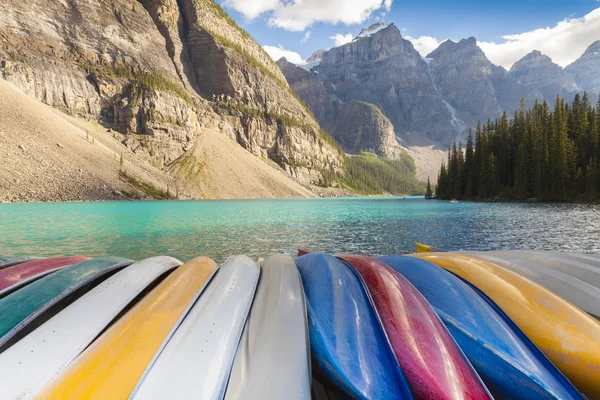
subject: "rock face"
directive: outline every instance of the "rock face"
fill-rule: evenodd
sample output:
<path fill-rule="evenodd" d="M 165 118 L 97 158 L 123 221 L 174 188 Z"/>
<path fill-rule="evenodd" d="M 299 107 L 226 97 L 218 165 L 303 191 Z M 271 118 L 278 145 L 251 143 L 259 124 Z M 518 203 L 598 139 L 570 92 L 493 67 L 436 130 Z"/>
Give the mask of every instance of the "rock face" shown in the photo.
<path fill-rule="evenodd" d="M 575 80 L 558 65 L 553 62 L 549 57 L 536 50 L 524 57 L 512 66 L 509 72 L 510 77 L 514 79 L 517 83 L 521 84 L 533 91 L 538 91 L 541 98 L 551 101 L 555 98 L 557 94 L 563 95 L 568 95 L 578 90 Z"/>
<path fill-rule="evenodd" d="M 565 68 L 565 71 L 573 77 L 578 87 L 598 96 L 600 93 L 600 39 L 591 44 L 580 58 Z"/>
<path fill-rule="evenodd" d="M 357 100 L 376 105 L 394 125 L 396 135 L 407 143 L 421 135 L 441 142 L 451 136 L 456 136 L 456 128 L 452 125 L 450 112 L 443 103 L 440 95 L 433 84 L 428 72 L 428 66 L 410 42 L 404 39 L 397 27 L 393 25 L 377 25 L 369 28 L 351 42 L 342 46 L 331 49 L 322 55 L 321 63 L 313 69 L 324 82 L 329 93 L 344 102 Z"/>
<path fill-rule="evenodd" d="M 147 148 L 139 142 L 151 140 L 160 154 L 156 159 L 157 166 L 166 168 L 186 153 L 194 145 L 203 129 L 217 129 L 257 156 L 273 160 L 288 172 L 306 182 L 319 182 L 322 171 L 339 169 L 341 155 L 320 136 L 318 124 L 291 91 L 281 71 L 256 42 L 233 22 L 213 0 L 72 0 L 62 2 L 35 0 L 25 3 L 15 0 L 5 0 L 0 18 L 0 75 L 32 96 L 67 113 L 94 121 L 128 135 L 125 143 L 131 148 Z"/>
<path fill-rule="evenodd" d="M 316 73 L 310 72 L 289 62 L 283 57 L 277 63 L 291 86 L 301 99 L 307 103 L 322 126 L 328 133 L 332 135 L 346 153 L 357 154 L 363 151 L 372 152 L 382 156 L 396 158 L 400 156 L 400 147 L 395 137 L 393 126 L 389 120 L 376 105 L 358 101 L 344 102 L 330 93 L 327 89 L 325 84 Z"/>

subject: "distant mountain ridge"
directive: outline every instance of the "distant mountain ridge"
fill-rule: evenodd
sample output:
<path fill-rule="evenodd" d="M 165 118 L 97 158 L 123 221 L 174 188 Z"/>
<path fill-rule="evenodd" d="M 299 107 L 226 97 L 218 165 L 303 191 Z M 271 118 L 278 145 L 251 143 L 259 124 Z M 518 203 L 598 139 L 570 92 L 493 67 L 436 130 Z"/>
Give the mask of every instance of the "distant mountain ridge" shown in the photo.
<path fill-rule="evenodd" d="M 312 86 L 322 83 L 318 96 L 301 88 L 302 83 L 290 79 L 291 67 L 283 70 L 290 85 L 311 108 L 322 127 L 337 126 L 336 115 L 325 111 L 326 104 L 331 101 L 345 103 L 359 101 L 374 105 L 388 118 L 400 143 L 406 145 L 419 145 L 431 143 L 446 146 L 457 138 L 462 138 L 468 128 L 478 122 L 499 117 L 504 111 L 511 112 L 519 107 L 521 97 L 531 106 L 537 100 L 553 103 L 557 95 L 569 97 L 578 92 L 587 91 L 592 101 L 596 100 L 600 91 L 600 40 L 592 44 L 581 57 L 566 68 L 562 68 L 538 51 L 533 51 L 514 64 L 510 71 L 493 64 L 486 56 L 473 37 L 456 42 L 447 40 L 424 58 L 394 25 L 380 22 L 362 30 L 351 42 L 326 51 L 320 50 L 310 58 L 309 74 L 301 82 L 313 81 Z"/>

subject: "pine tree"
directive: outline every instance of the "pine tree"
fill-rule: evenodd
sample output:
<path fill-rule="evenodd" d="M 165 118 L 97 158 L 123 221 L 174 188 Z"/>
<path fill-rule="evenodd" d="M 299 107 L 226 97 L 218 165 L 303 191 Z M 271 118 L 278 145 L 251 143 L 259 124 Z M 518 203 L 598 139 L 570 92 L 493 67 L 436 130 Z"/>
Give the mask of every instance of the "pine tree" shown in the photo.
<path fill-rule="evenodd" d="M 433 194 L 431 186 L 429 177 L 428 176 L 427 182 L 427 186 L 425 198 L 428 199 L 429 199 L 433 198 Z"/>
<path fill-rule="evenodd" d="M 473 198 L 486 199 L 499 197 L 520 200 L 534 197 L 540 200 L 553 200 L 558 201 L 581 200 L 595 201 L 600 200 L 600 98 L 596 106 L 592 107 L 588 97 L 586 93 L 575 97 L 571 105 L 558 95 L 552 111 L 547 101 L 537 102 L 528 110 L 523 99 L 520 108 L 513 114 L 513 118 L 509 120 L 506 113 L 494 121 L 489 119 L 485 125 L 478 123 L 475 132 L 475 143 L 473 143 L 473 132 L 469 130 L 464 153 L 462 143 L 454 144 L 448 149 L 447 160 L 440 170 L 436 192 L 439 198 Z"/>
<path fill-rule="evenodd" d="M 468 200 L 474 196 L 474 156 L 475 158 L 473 142 L 472 132 L 470 128 L 467 139 L 467 144 L 465 154 L 465 160 L 464 173 L 463 183 L 465 187 L 465 196 Z"/>

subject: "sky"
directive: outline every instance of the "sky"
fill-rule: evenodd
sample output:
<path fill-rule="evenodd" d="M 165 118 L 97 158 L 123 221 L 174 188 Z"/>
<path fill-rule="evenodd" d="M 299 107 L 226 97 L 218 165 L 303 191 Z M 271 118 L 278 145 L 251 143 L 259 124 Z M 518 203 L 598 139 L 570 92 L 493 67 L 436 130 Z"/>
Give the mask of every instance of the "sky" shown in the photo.
<path fill-rule="evenodd" d="M 276 60 L 283 56 L 296 64 L 304 62 L 311 54 L 320 49 L 328 49 L 349 42 L 365 27 L 377 22 L 394 23 L 401 31 L 404 38 L 411 40 L 421 55 L 425 56 L 445 40 L 450 39 L 455 41 L 473 36 L 491 61 L 508 69 L 518 60 L 533 50 L 538 50 L 552 58 L 554 62 L 564 67 L 579 57 L 592 42 L 600 39 L 600 0 L 410 0 L 216 0 L 242 28 L 248 31 L 267 52 Z"/>

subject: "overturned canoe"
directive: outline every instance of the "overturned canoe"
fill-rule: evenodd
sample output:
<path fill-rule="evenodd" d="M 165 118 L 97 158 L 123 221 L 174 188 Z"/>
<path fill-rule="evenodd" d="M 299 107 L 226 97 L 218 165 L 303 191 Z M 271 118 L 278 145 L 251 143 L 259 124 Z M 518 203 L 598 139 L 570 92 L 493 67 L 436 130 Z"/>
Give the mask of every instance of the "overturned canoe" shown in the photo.
<path fill-rule="evenodd" d="M 216 270 L 216 264 L 208 258 L 200 257 L 186 263 L 173 272 L 105 332 L 58 375 L 39 393 L 36 399 L 77 399 L 81 398 L 114 399 L 124 399 L 129 396 L 151 361 L 177 328 Z"/>
<path fill-rule="evenodd" d="M 14 338 L 30 324 L 47 311 L 79 290 L 96 283 L 107 275 L 133 263 L 130 259 L 115 257 L 105 257 L 82 262 L 65 268 L 51 275 L 44 277 L 9 295 L 0 300 L 0 314 L 2 318 L 0 322 L 0 349 L 3 350 L 11 344 Z"/>
<path fill-rule="evenodd" d="M 154 359 L 132 394 L 131 398 L 140 399 L 182 399 L 195 398 L 205 400 L 219 400 L 223 398 L 235 355 L 250 309 L 260 274 L 260 269 L 256 263 L 246 256 L 232 256 L 225 261 L 218 273 L 164 348 Z"/>
<path fill-rule="evenodd" d="M 133 301 L 158 279 L 181 264 L 178 260 L 170 257 L 153 257 L 134 264 L 110 277 L 50 319 L 0 355 L 0 363 L 4 370 L 0 377 L 0 399 L 31 399 L 56 375 L 60 372 L 76 357 Z"/>
<path fill-rule="evenodd" d="M 396 360 L 377 316 L 358 276 L 341 261 L 328 254 L 310 253 L 297 258 L 295 262 L 300 272 L 305 292 L 309 319 L 311 350 L 317 365 L 332 382 L 354 399 L 412 399 L 413 397 L 403 372 Z"/>
<path fill-rule="evenodd" d="M 401 275 L 379 260 L 365 256 L 353 255 L 340 255 L 339 257 L 352 265 L 364 281 L 394 352 L 406 376 L 416 399 L 491 399 L 490 395 L 477 374 L 427 300 L 416 290 L 414 286 Z"/>
<path fill-rule="evenodd" d="M 571 384 L 547 358 L 502 311 L 492 305 L 460 279 L 449 272 L 423 260 L 401 256 L 390 256 L 377 258 L 407 278 L 431 304 L 495 398 L 504 399 L 574 400 L 583 398 Z"/>
<path fill-rule="evenodd" d="M 22 263 L 38 259 L 36 257 L 16 256 L 0 256 L 0 270 L 6 268 Z"/>
<path fill-rule="evenodd" d="M 277 400 L 281 399 L 298 400 L 307 399 L 310 395 L 310 353 L 305 298 L 300 276 L 293 259 L 289 256 L 277 255 L 268 258 L 261 263 L 261 274 L 257 290 L 243 335 L 237 350 L 225 397 L 226 400 Z"/>
<path fill-rule="evenodd" d="M 582 393 L 593 399 L 599 398 L 600 386 L 600 324 L 588 314 L 542 286 L 496 264 L 464 254 L 452 253 L 422 253 L 411 255 L 431 262 L 444 268 L 466 280 L 489 296 Z"/>
<path fill-rule="evenodd" d="M 492 251 L 490 252 L 463 252 L 466 254 L 498 264 L 531 280 L 543 286 L 569 301 L 598 319 L 600 318 L 600 288 L 591 284 L 593 280 L 580 275 L 591 275 L 596 274 L 600 278 L 600 267 L 596 273 L 592 271 L 578 270 L 580 264 L 587 266 L 586 260 L 575 261 L 568 257 L 555 259 L 545 252 L 501 251 Z"/>
<path fill-rule="evenodd" d="M 89 260 L 89 257 L 59 257 L 36 260 L 26 262 L 7 268 L 0 270 L 0 298 L 1 298 L 23 286 L 60 269 L 70 265 Z"/>

